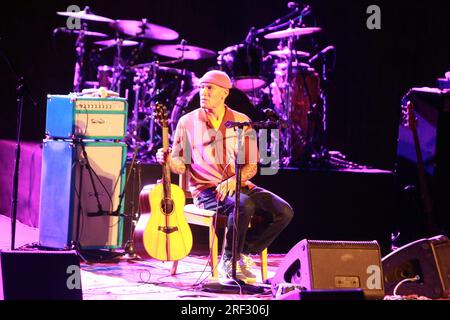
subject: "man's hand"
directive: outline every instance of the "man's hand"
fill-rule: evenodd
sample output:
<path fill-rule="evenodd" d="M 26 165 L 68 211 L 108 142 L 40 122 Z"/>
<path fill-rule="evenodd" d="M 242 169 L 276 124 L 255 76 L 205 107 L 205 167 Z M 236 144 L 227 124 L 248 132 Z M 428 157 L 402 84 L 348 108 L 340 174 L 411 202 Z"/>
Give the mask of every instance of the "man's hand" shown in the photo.
<path fill-rule="evenodd" d="M 236 189 L 236 181 L 234 176 L 220 183 L 216 188 L 216 199 L 219 201 L 223 201 L 226 197 L 228 195 L 231 197 L 234 193 Z"/>
<path fill-rule="evenodd" d="M 171 151 L 172 153 L 172 149 L 169 147 L 167 151 L 165 153 L 162 148 L 158 149 L 156 154 L 156 158 L 157 162 L 161 165 L 168 163 L 172 172 L 176 174 L 181 174 L 185 173 L 186 168 L 184 162 L 177 158 L 172 158 Z"/>
<path fill-rule="evenodd" d="M 156 157 L 157 162 L 162 165 L 166 163 L 167 161 L 170 163 L 171 152 L 171 148 L 168 148 L 166 152 L 163 151 L 163 148 L 161 148 L 157 150 Z"/>

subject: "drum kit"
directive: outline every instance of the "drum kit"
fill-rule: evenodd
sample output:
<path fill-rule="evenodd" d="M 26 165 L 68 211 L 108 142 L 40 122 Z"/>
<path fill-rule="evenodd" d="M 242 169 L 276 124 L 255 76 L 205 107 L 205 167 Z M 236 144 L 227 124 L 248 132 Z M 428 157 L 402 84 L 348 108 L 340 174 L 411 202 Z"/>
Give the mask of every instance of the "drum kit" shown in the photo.
<path fill-rule="evenodd" d="M 159 125 L 153 120 L 153 107 L 157 102 L 166 104 L 170 113 L 171 136 L 181 115 L 198 107 L 198 78 L 195 73 L 185 68 L 172 67 L 187 61 L 197 61 L 209 59 L 215 63 L 208 69 L 217 69 L 225 71 L 232 79 L 233 87 L 226 102 L 232 108 L 245 113 L 254 121 L 267 119 L 267 109 L 286 125 L 279 130 L 280 166 L 288 166 L 300 163 L 307 157 L 316 156 L 321 150 L 326 126 L 325 121 L 326 99 L 322 84 L 325 76 L 311 67 L 311 56 L 309 52 L 298 50 L 294 47 L 301 38 L 321 32 L 321 27 L 302 27 L 302 18 L 311 11 L 296 9 L 265 28 L 258 29 L 252 28 L 244 41 L 217 52 L 188 44 L 184 39 L 178 44 L 159 44 L 151 46 L 150 50 L 154 58 L 147 62 L 135 64 L 147 40 L 168 41 L 179 39 L 179 33 L 166 27 L 151 23 L 145 19 L 139 20 L 116 20 L 93 14 L 87 6 L 82 12 L 57 12 L 58 15 L 77 18 L 83 22 L 80 29 L 64 31 L 77 35 L 76 46 L 76 60 L 73 91 L 80 92 L 84 89 L 104 87 L 128 98 L 131 87 L 133 92 L 131 114 L 128 123 L 126 142 L 142 162 L 152 162 L 157 149 L 162 145 Z M 100 55 L 107 50 L 114 52 L 112 65 L 96 64 L 96 79 L 85 79 L 85 46 L 88 38 L 104 38 L 92 43 L 96 48 L 92 54 Z M 93 21 L 107 24 L 113 36 L 87 29 L 87 21 Z M 266 52 L 261 44 L 260 35 L 266 40 L 279 40 L 278 49 Z M 161 63 L 156 56 L 172 59 Z M 128 47 L 132 49 L 131 53 L 123 54 Z"/>

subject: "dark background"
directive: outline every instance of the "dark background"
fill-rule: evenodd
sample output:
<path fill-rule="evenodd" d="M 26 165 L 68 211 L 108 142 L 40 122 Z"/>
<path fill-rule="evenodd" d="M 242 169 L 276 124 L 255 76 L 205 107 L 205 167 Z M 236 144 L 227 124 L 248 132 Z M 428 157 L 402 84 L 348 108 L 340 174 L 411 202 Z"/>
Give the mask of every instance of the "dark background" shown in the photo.
<path fill-rule="evenodd" d="M 304 2 L 312 6 L 312 15 L 304 20 L 307 26 L 316 25 L 323 28 L 323 32 L 302 39 L 296 43 L 297 48 L 311 50 L 313 54 L 328 45 L 335 45 L 337 56 L 336 66 L 330 85 L 327 114 L 328 123 L 327 145 L 330 149 L 342 151 L 353 161 L 383 169 L 393 169 L 395 165 L 397 130 L 401 97 L 412 86 L 436 86 L 436 79 L 450 69 L 450 22 L 444 1 L 411 2 L 407 1 L 344 1 L 316 0 Z M 114 19 L 134 19 L 147 18 L 150 22 L 172 28 L 180 34 L 180 39 L 173 41 L 149 41 L 148 45 L 167 43 L 178 43 L 183 38 L 187 40 L 188 44 L 218 51 L 243 41 L 251 27 L 261 28 L 288 13 L 287 1 L 230 0 L 225 2 L 168 0 L 160 1 L 69 1 L 15 1 L 10 3 L 11 8 L 2 10 L 1 19 L 0 47 L 19 74 L 24 76 L 31 92 L 38 102 L 38 108 L 33 107 L 27 100 L 24 110 L 23 140 L 40 141 L 44 136 L 45 120 L 45 99 L 47 94 L 68 93 L 72 90 L 73 74 L 75 59 L 74 45 L 75 37 L 67 34 L 58 34 L 52 38 L 53 28 L 65 26 L 67 17 L 56 15 L 56 11 L 66 11 L 68 5 L 75 4 L 82 8 L 88 4 L 94 13 Z M 16 135 L 16 81 L 2 59 L 0 65 L 0 86 L 2 102 L 0 110 L 0 138 L 14 139 Z M 381 30 L 369 30 L 366 26 L 367 15 L 366 10 L 372 3 L 381 7 Z M 216 64 L 215 58 L 186 63 L 185 67 L 199 75 Z M 274 50 L 278 41 L 261 39 L 261 44 L 266 51 Z M 104 23 L 90 23 L 90 30 L 112 32 Z M 141 62 L 151 61 L 153 55 L 149 52 L 141 58 Z M 111 65 L 110 57 L 105 55 L 103 63 Z"/>

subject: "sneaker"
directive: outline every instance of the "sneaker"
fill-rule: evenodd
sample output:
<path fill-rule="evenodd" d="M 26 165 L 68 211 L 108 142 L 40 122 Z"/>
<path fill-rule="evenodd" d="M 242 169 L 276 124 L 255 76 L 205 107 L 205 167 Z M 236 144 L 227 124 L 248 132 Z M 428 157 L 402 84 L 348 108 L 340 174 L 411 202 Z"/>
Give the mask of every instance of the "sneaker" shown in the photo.
<path fill-rule="evenodd" d="M 247 279 L 248 279 L 254 282 L 256 281 L 256 276 L 252 271 L 252 269 L 255 264 L 253 260 L 249 255 L 241 254 L 241 258 L 238 262 L 239 270 L 240 268 L 241 273 L 245 275 Z"/>
<path fill-rule="evenodd" d="M 219 278 L 224 278 L 231 279 L 232 277 L 232 260 L 224 257 L 222 257 L 219 263 L 218 268 L 219 274 Z M 248 281 L 247 277 L 242 272 L 239 266 L 239 263 L 237 263 L 236 268 L 236 278 L 247 283 Z"/>

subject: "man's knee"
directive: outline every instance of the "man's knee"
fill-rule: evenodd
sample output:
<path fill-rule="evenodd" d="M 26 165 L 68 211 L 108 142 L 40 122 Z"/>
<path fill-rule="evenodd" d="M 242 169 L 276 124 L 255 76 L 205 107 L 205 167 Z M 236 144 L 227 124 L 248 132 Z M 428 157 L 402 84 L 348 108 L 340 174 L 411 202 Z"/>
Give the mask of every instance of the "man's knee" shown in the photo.
<path fill-rule="evenodd" d="M 244 211 L 242 213 L 251 217 L 254 213 L 256 208 L 255 202 L 249 197 L 243 197 L 245 198 L 241 198 L 240 205 L 240 210 Z"/>
<path fill-rule="evenodd" d="M 282 206 L 282 208 L 279 213 L 281 220 L 283 221 L 287 224 L 293 219 L 294 213 L 294 212 L 290 205 L 286 204 Z"/>

